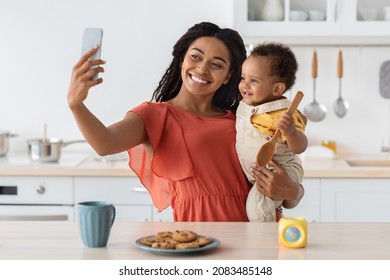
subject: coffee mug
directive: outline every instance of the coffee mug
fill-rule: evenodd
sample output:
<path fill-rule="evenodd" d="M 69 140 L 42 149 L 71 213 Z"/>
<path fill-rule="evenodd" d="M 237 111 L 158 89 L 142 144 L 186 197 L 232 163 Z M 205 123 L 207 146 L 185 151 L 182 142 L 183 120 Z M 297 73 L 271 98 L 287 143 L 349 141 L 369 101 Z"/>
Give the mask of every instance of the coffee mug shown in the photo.
<path fill-rule="evenodd" d="M 77 208 L 77 213 L 79 228 L 82 239 L 85 246 L 90 247 L 105 247 L 107 244 L 112 226 L 114 222 L 116 214 L 116 210 L 112 203 L 101 201 L 87 201 L 78 203 Z"/>

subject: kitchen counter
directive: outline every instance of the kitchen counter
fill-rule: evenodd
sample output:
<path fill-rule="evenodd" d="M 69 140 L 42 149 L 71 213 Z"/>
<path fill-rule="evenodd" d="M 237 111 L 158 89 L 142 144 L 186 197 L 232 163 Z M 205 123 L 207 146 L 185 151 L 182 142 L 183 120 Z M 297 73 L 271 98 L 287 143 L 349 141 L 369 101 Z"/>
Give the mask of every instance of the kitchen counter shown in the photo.
<path fill-rule="evenodd" d="M 127 154 L 121 154 L 102 157 L 88 153 L 63 153 L 59 161 L 55 163 L 43 163 L 31 162 L 27 155 L 22 153 L 14 153 L 0 158 L 0 175 L 9 176 L 104 176 L 108 177 L 112 176 L 117 177 L 122 177 L 135 176 L 135 174 L 128 165 Z"/>
<path fill-rule="evenodd" d="M 210 223 L 187 223 L 135 222 L 123 223 L 117 222 L 113 226 L 107 248 L 88 248 L 83 245 L 78 230 L 77 222 L 12 222 L 0 221 L 0 259 L 15 260 L 21 259 L 26 260 L 36 259 L 40 260 L 107 259 L 128 259 L 149 260 L 158 259 L 169 260 L 181 258 L 186 260 L 193 259 L 221 259 L 230 260 L 241 259 L 246 260 L 253 259 L 267 259 L 271 260 L 284 259 L 340 260 L 347 259 L 386 260 L 390 259 L 390 223 L 308 223 L 308 244 L 306 248 L 296 249 L 283 248 L 278 245 L 277 228 L 277 223 L 230 223 L 226 222 Z M 143 236 L 152 235 L 161 231 L 173 231 L 177 229 L 188 229 L 193 230 L 200 234 L 213 236 L 222 242 L 219 246 L 208 251 L 189 254 L 157 254 L 135 247 L 135 240 Z"/>
<path fill-rule="evenodd" d="M 344 159 L 345 158 L 325 159 L 303 159 L 303 163 L 305 178 L 390 178 L 390 159 L 377 158 L 365 157 L 351 157 Z M 352 161 L 358 161 L 363 165 L 359 166 L 352 166 L 347 163 L 351 160 Z M 385 162 L 387 164 L 382 166 L 377 165 L 370 165 L 374 162 L 378 162 L 379 164 Z M 364 162 L 368 162 L 365 167 Z"/>
<path fill-rule="evenodd" d="M 135 176 L 134 172 L 128 167 L 127 154 L 122 154 L 111 156 L 101 157 L 85 153 L 72 154 L 68 153 L 64 153 L 58 163 L 33 163 L 23 154 L 12 154 L 6 157 L 0 158 L 0 175 L 7 176 L 107 176 L 124 177 Z M 351 158 L 345 159 L 341 158 L 329 159 L 303 159 L 303 163 L 305 174 L 305 178 L 390 178 L 390 164 L 390 159 L 380 158 L 375 158 L 380 162 L 389 163 L 387 166 L 350 166 L 347 161 L 353 159 L 364 161 L 372 162 L 372 158 Z"/>

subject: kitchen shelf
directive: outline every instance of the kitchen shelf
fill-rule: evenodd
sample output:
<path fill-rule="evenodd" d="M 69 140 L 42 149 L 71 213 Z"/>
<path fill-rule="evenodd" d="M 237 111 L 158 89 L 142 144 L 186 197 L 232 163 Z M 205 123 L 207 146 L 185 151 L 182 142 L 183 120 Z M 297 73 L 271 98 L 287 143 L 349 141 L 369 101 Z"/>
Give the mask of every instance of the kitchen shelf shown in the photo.
<path fill-rule="evenodd" d="M 281 0 L 284 16 L 283 20 L 264 20 L 262 17 L 262 8 L 266 0 L 234 0 L 234 27 L 243 37 L 246 43 L 258 43 L 264 41 L 280 41 L 284 43 L 291 44 L 311 45 L 315 44 L 326 45 L 357 45 L 386 46 L 390 45 L 390 20 L 385 20 L 385 7 L 390 7 L 390 0 L 320 0 L 316 1 L 306 0 Z M 313 10 L 321 11 L 325 13 L 325 18 L 321 21 L 297 21 L 290 19 L 290 11 L 297 10 L 307 12 Z M 366 10 L 376 13 L 375 17 L 363 16 Z"/>

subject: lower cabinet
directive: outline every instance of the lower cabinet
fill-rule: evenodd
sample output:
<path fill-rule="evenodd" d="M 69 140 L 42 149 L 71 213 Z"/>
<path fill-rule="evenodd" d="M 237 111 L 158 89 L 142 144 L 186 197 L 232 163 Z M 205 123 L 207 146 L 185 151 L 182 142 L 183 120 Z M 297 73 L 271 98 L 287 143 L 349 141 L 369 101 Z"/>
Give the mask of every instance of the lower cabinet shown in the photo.
<path fill-rule="evenodd" d="M 381 179 L 322 179 L 321 192 L 321 221 L 328 222 L 390 222 L 390 208 L 388 204 L 390 200 L 390 179 Z"/>
<path fill-rule="evenodd" d="M 116 221 L 173 221 L 173 218 L 171 209 L 167 209 L 159 214 L 153 204 L 149 194 L 137 177 L 75 177 L 74 181 L 75 191 L 75 206 L 78 202 L 85 201 L 94 201 L 98 200 L 107 201 L 113 203 L 116 209 Z"/>
<path fill-rule="evenodd" d="M 351 178 L 309 178 L 304 180 L 303 185 L 305 189 L 305 194 L 299 205 L 292 209 L 284 209 L 284 216 L 300 216 L 305 218 L 310 222 L 390 222 L 390 207 L 387 207 L 390 197 L 390 179 L 372 178 L 374 179 L 362 178 L 357 179 Z"/>
<path fill-rule="evenodd" d="M 321 220 L 320 205 L 321 180 L 322 179 L 313 179 L 309 178 L 304 180 L 302 184 L 304 188 L 305 192 L 304 196 L 300 202 L 295 208 L 289 209 L 283 209 L 284 216 L 298 216 L 303 217 L 309 222 L 317 222 Z"/>

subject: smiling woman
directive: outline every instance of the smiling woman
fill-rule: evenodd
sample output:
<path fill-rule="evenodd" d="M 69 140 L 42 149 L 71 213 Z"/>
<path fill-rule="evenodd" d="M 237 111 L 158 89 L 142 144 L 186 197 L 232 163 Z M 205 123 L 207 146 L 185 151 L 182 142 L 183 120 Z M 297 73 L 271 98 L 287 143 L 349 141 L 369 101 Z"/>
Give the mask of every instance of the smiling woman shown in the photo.
<path fill-rule="evenodd" d="M 174 214 L 174 221 L 248 221 L 245 209 L 245 202 L 250 188 L 238 161 L 235 146 L 235 117 L 234 113 L 240 99 L 238 84 L 240 80 L 241 66 L 247 54 L 242 39 L 236 31 L 227 28 L 223 29 L 212 23 L 203 22 L 193 26 L 178 40 L 173 49 L 173 59 L 153 95 L 154 102 L 145 102 L 128 112 L 123 120 L 106 127 L 91 113 L 83 103 L 87 96 L 90 88 L 102 83 L 102 79 L 90 80 L 92 76 L 103 71 L 103 66 L 90 71 L 90 65 L 104 64 L 103 60 L 88 60 L 97 50 L 93 49 L 81 58 L 74 67 L 68 95 L 68 102 L 81 131 L 86 139 L 97 152 L 102 155 L 128 151 L 130 157 L 129 164 L 149 191 L 155 206 L 160 212 L 171 204 Z M 297 205 L 304 191 L 292 182 L 282 169 L 275 163 L 277 172 L 271 173 L 261 167 L 257 172 L 258 184 L 278 199 L 287 201 L 288 205 Z"/>

